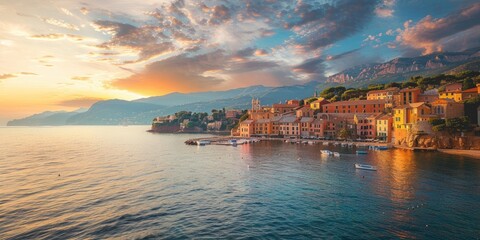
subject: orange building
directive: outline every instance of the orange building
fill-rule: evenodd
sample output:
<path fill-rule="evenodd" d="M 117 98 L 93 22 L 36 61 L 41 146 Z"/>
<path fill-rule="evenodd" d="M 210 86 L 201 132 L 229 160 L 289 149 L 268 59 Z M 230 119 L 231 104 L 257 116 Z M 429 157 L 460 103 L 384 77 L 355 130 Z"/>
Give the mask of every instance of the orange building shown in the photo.
<path fill-rule="evenodd" d="M 414 103 L 419 102 L 419 96 L 421 92 L 421 89 L 417 88 L 404 88 L 406 89 L 401 89 L 396 97 L 395 105 L 400 106 L 406 105 L 410 103 Z"/>
<path fill-rule="evenodd" d="M 356 101 L 343 101 L 335 102 L 323 105 L 322 109 L 324 113 L 379 113 L 384 111 L 386 100 L 358 100 Z"/>
<path fill-rule="evenodd" d="M 392 107 L 394 102 L 394 96 L 400 91 L 399 88 L 395 87 L 390 87 L 392 88 L 389 88 L 381 90 L 377 90 L 369 91 L 367 94 L 367 100 L 385 100 L 387 106 L 385 107 Z"/>
<path fill-rule="evenodd" d="M 457 102 L 451 99 L 439 99 L 436 101 L 431 103 L 432 107 L 432 114 L 436 115 L 440 118 L 448 119 L 449 118 L 454 118 L 464 116 L 464 104 L 459 102 Z"/>
<path fill-rule="evenodd" d="M 376 118 L 381 114 L 355 114 L 354 119 L 354 121 L 356 125 L 357 135 L 359 138 L 366 139 L 372 139 L 376 137 Z"/>

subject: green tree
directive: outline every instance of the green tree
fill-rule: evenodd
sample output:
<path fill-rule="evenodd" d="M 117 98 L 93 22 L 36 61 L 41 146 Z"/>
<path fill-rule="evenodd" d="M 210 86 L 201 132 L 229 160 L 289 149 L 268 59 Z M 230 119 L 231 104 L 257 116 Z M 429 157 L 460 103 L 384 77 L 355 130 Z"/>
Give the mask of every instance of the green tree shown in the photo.
<path fill-rule="evenodd" d="M 473 81 L 473 79 L 469 78 L 470 79 L 465 79 L 463 80 L 462 89 L 464 90 L 468 89 L 476 87 L 475 86 L 475 85 Z"/>

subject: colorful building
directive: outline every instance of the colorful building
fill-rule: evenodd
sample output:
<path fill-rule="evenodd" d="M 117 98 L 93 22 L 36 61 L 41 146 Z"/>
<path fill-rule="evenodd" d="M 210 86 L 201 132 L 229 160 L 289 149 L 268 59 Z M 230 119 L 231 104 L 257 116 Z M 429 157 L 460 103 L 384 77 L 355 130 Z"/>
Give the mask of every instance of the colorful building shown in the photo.
<path fill-rule="evenodd" d="M 385 114 L 380 116 L 376 119 L 376 138 L 380 140 L 380 141 L 391 142 L 392 140 L 393 120 L 392 116 L 390 115 Z"/>
<path fill-rule="evenodd" d="M 454 118 L 464 116 L 464 104 L 447 98 L 448 99 L 439 99 L 431 103 L 432 107 L 432 114 L 436 115 L 440 118 L 446 119 L 450 118 Z"/>
<path fill-rule="evenodd" d="M 399 92 L 395 97 L 395 105 L 398 106 L 408 105 L 410 103 L 414 103 L 419 102 L 419 96 L 421 92 L 421 89 L 419 88 L 403 88 L 405 89 L 401 89 Z"/>
<path fill-rule="evenodd" d="M 358 100 L 356 101 L 343 101 L 335 102 L 323 105 L 322 108 L 323 113 L 380 113 L 384 111 L 386 100 Z"/>
<path fill-rule="evenodd" d="M 322 105 L 330 103 L 330 102 L 324 99 L 324 98 L 320 98 L 310 103 L 310 108 L 314 110 L 318 110 L 322 108 Z"/>

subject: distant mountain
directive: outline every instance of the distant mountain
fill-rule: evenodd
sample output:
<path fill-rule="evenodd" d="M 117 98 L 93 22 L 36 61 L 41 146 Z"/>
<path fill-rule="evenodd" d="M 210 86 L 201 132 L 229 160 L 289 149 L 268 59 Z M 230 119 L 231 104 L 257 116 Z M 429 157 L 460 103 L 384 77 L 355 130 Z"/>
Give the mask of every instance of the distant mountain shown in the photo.
<path fill-rule="evenodd" d="M 408 58 L 396 58 L 388 62 L 375 64 L 361 65 L 348 69 L 328 77 L 327 82 L 346 84 L 353 86 L 367 85 L 373 83 L 384 83 L 404 80 L 415 75 L 431 75 L 446 72 L 462 65 L 472 68 L 474 66 L 478 67 L 478 63 L 480 59 L 480 48 L 475 48 L 460 52 L 454 52 L 434 53 L 423 56 Z"/>
<path fill-rule="evenodd" d="M 87 109 L 80 109 L 75 111 L 70 112 L 64 111 L 48 111 L 37 114 L 31 116 L 26 118 L 9 121 L 6 126 L 56 126 L 65 125 L 66 121 L 73 116 L 81 113 L 87 111 Z"/>
<path fill-rule="evenodd" d="M 202 102 L 207 102 L 216 100 L 225 99 L 236 98 L 244 96 L 250 96 L 263 93 L 274 88 L 272 87 L 267 87 L 259 85 L 244 88 L 240 88 L 224 91 L 194 92 L 196 93 L 172 93 L 165 95 L 139 99 L 133 102 L 138 102 L 154 104 L 165 106 L 175 106 L 188 104 Z"/>
<path fill-rule="evenodd" d="M 303 85 L 276 87 L 255 86 L 244 88 L 234 89 L 226 91 L 189 93 L 190 94 L 175 93 L 157 97 L 144 98 L 132 101 L 116 100 L 112 100 L 100 101 L 91 106 L 87 111 L 80 113 L 55 112 L 49 114 L 57 119 L 53 122 L 48 121 L 51 117 L 46 113 L 39 117 L 38 114 L 22 119 L 10 121 L 7 125 L 11 126 L 32 125 L 89 125 L 150 124 L 154 117 L 166 115 L 181 111 L 204 112 L 211 112 L 212 109 L 245 109 L 250 108 L 252 97 L 259 98 L 262 104 L 267 105 L 274 103 L 283 102 L 289 99 L 296 99 L 305 98 L 313 95 L 320 82 L 310 82 Z M 333 84 L 323 84 L 322 87 L 327 87 Z"/>
<path fill-rule="evenodd" d="M 130 124 L 141 124 L 146 122 L 138 119 L 137 116 L 142 113 L 156 111 L 165 107 L 154 104 L 128 101 L 115 99 L 111 100 L 100 101 L 92 105 L 88 111 L 74 115 L 67 119 L 66 124 L 71 125 L 107 125 Z M 147 120 L 151 122 L 151 119 Z"/>

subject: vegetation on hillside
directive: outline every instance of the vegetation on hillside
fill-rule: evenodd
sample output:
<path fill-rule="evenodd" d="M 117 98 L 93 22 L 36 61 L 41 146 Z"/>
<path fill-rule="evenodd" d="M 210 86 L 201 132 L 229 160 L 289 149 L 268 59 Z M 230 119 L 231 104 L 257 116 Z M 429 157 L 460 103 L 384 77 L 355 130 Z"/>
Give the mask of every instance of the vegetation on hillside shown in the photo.
<path fill-rule="evenodd" d="M 376 84 L 361 88 L 346 88 L 343 86 L 330 87 L 325 89 L 321 92 L 320 96 L 332 102 L 338 101 L 359 100 L 367 99 L 367 93 L 372 90 L 381 90 L 392 87 L 405 88 L 413 88 L 418 87 L 424 90 L 428 90 L 436 88 L 440 91 L 444 90 L 445 85 L 452 83 L 462 83 L 464 90 L 475 87 L 477 83 L 480 83 L 480 72 L 474 71 L 463 71 L 455 74 L 444 74 L 428 77 L 417 76 L 411 77 L 406 81 L 400 83 L 394 82 L 383 84 Z"/>

